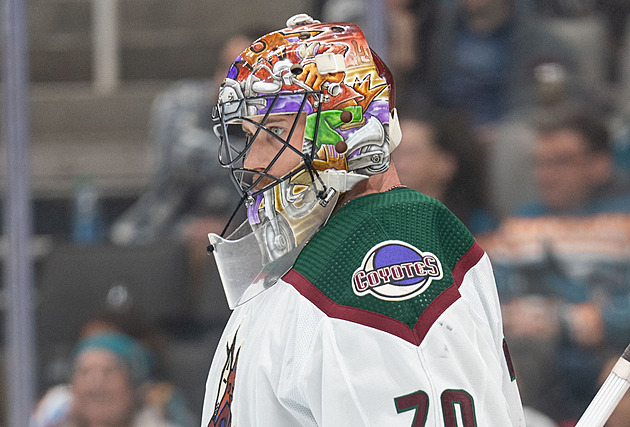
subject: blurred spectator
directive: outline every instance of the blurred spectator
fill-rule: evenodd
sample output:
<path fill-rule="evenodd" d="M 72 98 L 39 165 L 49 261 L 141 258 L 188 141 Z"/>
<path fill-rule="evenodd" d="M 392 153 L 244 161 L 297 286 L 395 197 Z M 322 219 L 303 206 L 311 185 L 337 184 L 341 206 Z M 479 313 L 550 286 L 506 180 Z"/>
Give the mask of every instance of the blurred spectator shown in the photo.
<path fill-rule="evenodd" d="M 118 218 L 112 226 L 110 238 L 115 244 L 148 244 L 163 239 L 185 240 L 186 230 L 195 218 L 225 215 L 235 201 L 229 184 L 219 172 L 221 168 L 218 162 L 218 142 L 211 131 L 211 111 L 215 87 L 212 82 L 198 81 L 184 81 L 175 84 L 157 97 L 152 105 L 150 128 L 151 149 L 156 171 L 150 186 L 140 199 Z"/>
<path fill-rule="evenodd" d="M 390 68 L 398 84 L 404 85 L 413 69 L 418 64 L 420 44 L 417 35 L 421 24 L 420 17 L 416 13 L 415 0 L 387 0 L 386 5 L 388 17 L 389 36 L 387 57 Z"/>
<path fill-rule="evenodd" d="M 600 91 L 606 91 L 608 84 L 608 62 L 611 54 L 617 55 L 608 40 L 608 33 L 611 27 L 597 6 L 602 5 L 609 0 L 582 0 L 578 1 L 566 0 L 534 0 L 536 12 L 535 16 L 538 23 L 569 47 L 575 53 L 576 69 L 583 81 L 596 88 Z"/>
<path fill-rule="evenodd" d="M 212 130 L 212 109 L 217 100 L 218 90 L 225 73 L 233 61 L 255 37 L 240 33 L 227 40 L 220 55 L 214 78 L 207 80 L 194 80 L 177 82 L 156 97 L 152 107 L 150 119 L 150 148 L 156 170 L 152 183 L 139 200 L 113 224 L 110 238 L 116 244 L 145 244 L 168 238 L 187 242 L 191 239 L 205 240 L 209 231 L 220 231 L 225 219 L 237 205 L 239 196 L 218 162 L 219 142 Z"/>
<path fill-rule="evenodd" d="M 475 235 L 489 231 L 496 227 L 497 221 L 488 209 L 486 185 L 486 167 L 483 147 L 479 143 L 469 123 L 454 111 L 436 109 L 426 113 L 413 113 L 402 108 L 401 116 L 402 141 L 394 153 L 397 171 L 402 183 L 416 190 L 440 200 L 456 214 Z"/>
<path fill-rule="evenodd" d="M 611 349 L 623 350 L 630 332 L 630 193 L 627 186 L 615 178 L 610 141 L 606 127 L 597 117 L 578 109 L 565 109 L 549 116 L 539 124 L 534 145 L 534 171 L 541 199 L 520 209 L 517 215 L 505 220 L 493 238 L 481 242 L 493 261 L 502 305 L 505 332 L 510 345 L 524 404 L 539 409 L 559 421 L 576 420 L 593 397 L 604 354 Z"/>
<path fill-rule="evenodd" d="M 532 117 L 545 114 L 565 103 L 581 103 L 606 114 L 606 121 L 615 120 L 625 94 L 623 85 L 616 85 L 611 81 L 608 61 L 620 61 L 620 49 L 607 42 L 610 32 L 614 31 L 612 21 L 625 22 L 630 3 L 625 0 L 586 0 L 582 1 L 562 0 L 519 0 L 522 7 L 533 10 L 528 21 L 534 21 L 539 30 L 569 53 L 570 67 L 555 61 L 545 61 L 533 67 L 531 90 L 526 93 L 533 95 L 531 99 L 524 100 L 519 108 L 507 110 L 500 122 L 493 126 L 489 135 L 490 148 L 489 152 L 490 172 L 493 189 L 492 199 L 495 210 L 503 216 L 514 212 L 516 208 L 536 195 L 536 187 L 529 170 L 533 167 L 528 160 L 532 147 L 533 136 Z M 625 146 L 623 139 L 616 149 L 619 153 L 616 157 L 619 164 L 627 167 Z M 615 138 L 622 137 L 620 129 L 615 129 Z"/>
<path fill-rule="evenodd" d="M 114 332 L 94 333 L 79 341 L 73 352 L 73 373 L 69 386 L 59 386 L 48 391 L 38 405 L 31 419 L 31 427 L 73 426 L 77 425 L 92 427 L 102 426 L 121 427 L 171 427 L 192 425 L 189 421 L 181 422 L 170 422 L 169 417 L 171 408 L 168 404 L 174 402 L 174 397 L 166 385 L 157 386 L 152 383 L 152 356 L 140 343 L 129 336 Z"/>
<path fill-rule="evenodd" d="M 543 115 L 549 110 L 562 109 L 574 94 L 569 94 L 566 72 L 563 67 L 556 63 L 547 63 L 536 66 L 533 73 L 534 83 L 533 87 L 535 101 L 533 105 L 527 106 L 517 112 L 513 112 L 504 116 L 500 122 L 493 125 L 491 130 L 485 134 L 488 154 L 489 179 L 492 184 L 491 193 L 492 207 L 499 216 L 504 217 L 513 213 L 516 208 L 535 197 L 537 193 L 533 175 L 531 173 L 532 165 L 530 160 L 534 137 L 533 121 L 536 116 Z M 513 190 L 518 187 L 518 191 Z"/>
<path fill-rule="evenodd" d="M 571 51 L 537 24 L 530 14 L 527 2 L 512 0 L 454 0 L 440 2 L 441 7 L 437 16 L 430 51 L 427 80 L 423 86 L 431 102 L 442 107 L 457 108 L 469 115 L 475 126 L 486 127 L 493 125 L 507 115 L 526 108 L 536 102 L 534 71 L 540 64 L 551 64 L 563 70 L 570 80 L 575 72 L 575 60 Z"/>
<path fill-rule="evenodd" d="M 93 347 L 109 349 L 115 353 L 122 352 L 121 357 L 130 354 L 131 359 L 122 361 L 132 361 L 142 368 L 139 372 L 143 378 L 136 383 L 139 387 L 134 400 L 151 405 L 153 409 L 147 413 L 158 412 L 168 419 L 168 426 L 186 427 L 195 424 L 194 419 L 188 408 L 187 400 L 179 388 L 167 380 L 165 351 L 165 339 L 136 309 L 130 307 L 108 308 L 94 316 L 83 325 L 78 335 L 78 342 L 70 358 L 68 367 L 59 367 L 63 372 L 57 382 L 73 382 L 77 371 L 77 352 L 84 348 L 89 349 Z M 58 413 L 64 417 L 68 416 L 72 398 L 72 388 L 67 385 L 58 385 L 48 389 L 36 410 L 37 420 L 42 420 L 43 424 L 34 424 L 32 427 L 66 425 L 53 423 L 51 419 L 56 419 Z M 57 365 L 63 362 L 58 361 Z"/>
<path fill-rule="evenodd" d="M 525 206 L 517 213 L 522 216 L 533 216 L 557 214 L 593 214 L 605 212 L 630 212 L 630 196 L 628 184 L 615 176 L 613 149 L 608 130 L 603 120 L 586 110 L 575 107 L 559 109 L 542 119 L 537 128 L 537 140 L 534 146 L 535 175 L 537 180 L 540 194 L 540 201 Z"/>
<path fill-rule="evenodd" d="M 221 232 L 229 216 L 238 204 L 240 197 L 218 161 L 219 140 L 213 133 L 212 110 L 217 100 L 219 87 L 227 69 L 246 46 L 262 32 L 250 37 L 250 32 L 236 34 L 228 39 L 223 46 L 213 77 L 207 80 L 189 80 L 177 82 L 156 97 L 153 103 L 150 118 L 150 151 L 155 167 L 155 174 L 148 188 L 135 204 L 117 218 L 111 228 L 110 238 L 113 243 L 122 245 L 155 243 L 159 241 L 170 240 L 186 244 L 189 250 L 190 293 L 198 301 L 204 293 L 208 282 L 217 274 L 210 269 L 206 250 L 208 232 Z"/>
<path fill-rule="evenodd" d="M 81 340 L 90 336 L 105 333 L 121 333 L 129 336 L 136 340 L 146 349 L 151 353 L 153 372 L 156 377 L 160 378 L 165 376 L 164 360 L 165 338 L 133 305 L 118 307 L 109 307 L 102 311 L 96 314 L 84 324 L 79 332 L 78 339 Z"/>
<path fill-rule="evenodd" d="M 388 65 L 395 79 L 397 87 L 401 89 L 401 93 L 405 91 L 408 82 L 412 80 L 417 81 L 424 72 L 424 59 L 427 55 L 428 43 L 433 26 L 437 2 L 417 0 L 385 0 L 384 10 L 387 29 L 387 52 L 377 52 L 387 59 Z M 321 20 L 325 22 L 352 22 L 365 28 L 369 5 L 367 0 L 318 0 L 314 2 L 316 11 L 315 17 L 321 16 Z M 366 34 L 369 40 L 371 34 Z"/>
<path fill-rule="evenodd" d="M 550 63 L 537 66 L 534 70 L 534 82 L 533 86 L 535 101 L 532 105 L 525 106 L 518 112 L 514 111 L 504 117 L 484 134 L 487 138 L 490 182 L 492 182 L 492 200 L 494 210 L 502 217 L 513 214 L 518 207 L 537 197 L 538 191 L 534 176 L 531 172 L 533 167 L 532 151 L 537 132 L 536 123 L 540 117 L 556 116 L 559 111 L 575 109 L 575 105 L 588 105 L 590 109 L 608 120 L 615 115 L 611 107 L 603 97 L 598 97 L 596 92 L 589 93 L 587 88 L 577 91 L 571 88 L 565 69 L 557 64 Z M 614 157 L 623 157 L 622 152 Z"/>

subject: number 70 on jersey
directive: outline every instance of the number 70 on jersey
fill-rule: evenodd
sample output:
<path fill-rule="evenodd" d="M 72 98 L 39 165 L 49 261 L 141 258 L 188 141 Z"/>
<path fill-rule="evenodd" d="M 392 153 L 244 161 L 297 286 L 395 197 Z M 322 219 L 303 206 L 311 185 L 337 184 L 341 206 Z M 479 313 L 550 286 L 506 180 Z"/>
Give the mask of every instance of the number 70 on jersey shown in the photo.
<path fill-rule="evenodd" d="M 477 426 L 475 415 L 474 404 L 472 396 L 464 390 L 457 390 L 447 389 L 441 395 L 441 406 L 445 427 L 473 427 Z M 429 406 L 429 399 L 427 394 L 423 391 L 417 391 L 413 393 L 395 398 L 394 400 L 397 412 L 401 413 L 409 411 L 415 411 L 413 422 L 411 427 L 425 427 Z"/>

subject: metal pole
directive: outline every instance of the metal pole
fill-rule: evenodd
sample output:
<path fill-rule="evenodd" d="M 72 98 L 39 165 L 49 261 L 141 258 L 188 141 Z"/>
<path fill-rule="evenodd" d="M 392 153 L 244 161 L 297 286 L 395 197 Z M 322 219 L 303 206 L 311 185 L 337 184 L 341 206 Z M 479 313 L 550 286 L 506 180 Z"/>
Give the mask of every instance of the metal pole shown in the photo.
<path fill-rule="evenodd" d="M 102 94 L 107 94 L 111 93 L 118 87 L 120 76 L 120 55 L 118 23 L 118 7 L 117 0 L 92 0 L 92 42 L 93 56 L 92 60 L 93 68 L 93 84 L 96 91 Z"/>
<path fill-rule="evenodd" d="M 27 425 L 34 400 L 34 328 L 32 262 L 29 247 L 32 226 L 31 219 L 29 168 L 28 91 L 27 33 L 25 0 L 4 0 L 2 11 L 2 76 L 3 122 L 2 131 L 4 143 L 5 175 L 4 232 L 9 245 L 4 260 L 4 273 L 7 299 L 5 320 L 7 359 L 6 372 L 8 388 L 8 418 L 10 427 L 22 427 Z"/>

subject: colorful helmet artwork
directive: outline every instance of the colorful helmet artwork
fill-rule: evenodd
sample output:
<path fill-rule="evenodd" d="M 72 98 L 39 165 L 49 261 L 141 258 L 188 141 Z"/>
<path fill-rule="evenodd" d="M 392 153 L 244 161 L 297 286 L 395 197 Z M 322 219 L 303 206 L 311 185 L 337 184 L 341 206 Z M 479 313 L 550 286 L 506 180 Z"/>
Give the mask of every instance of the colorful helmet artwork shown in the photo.
<path fill-rule="evenodd" d="M 400 140 L 400 130 L 395 110 L 393 78 L 384 63 L 370 48 L 361 30 L 352 23 L 321 23 L 302 13 L 287 20 L 287 28 L 267 34 L 255 41 L 234 61 L 220 90 L 218 104 L 214 112 L 215 131 L 221 142 L 219 157 L 221 165 L 230 169 L 231 177 L 247 207 L 247 220 L 227 238 L 223 237 L 230 223 L 220 235 L 208 234 L 230 307 L 236 307 L 269 287 L 288 270 L 305 244 L 329 218 L 341 194 L 352 189 L 357 183 L 389 168 L 391 153 Z M 256 140 L 262 142 L 270 163 L 256 168 L 247 169 L 247 156 Z M 290 168 L 275 177 L 273 167 L 285 155 L 291 155 Z M 286 121 L 288 131 L 275 132 L 277 121 Z"/>
<path fill-rule="evenodd" d="M 263 36 L 254 42 L 234 61 L 221 88 L 216 114 L 222 123 L 215 128 L 222 141 L 220 159 L 223 165 L 232 168 L 235 180 L 242 191 L 265 190 L 259 184 L 268 170 L 261 172 L 247 171 L 243 166 L 243 159 L 259 132 L 268 132 L 263 123 L 274 114 L 287 114 L 306 113 L 306 123 L 301 153 L 302 163 L 288 175 L 293 176 L 306 169 L 310 169 L 309 175 L 328 169 L 342 170 L 368 176 L 386 171 L 389 165 L 389 154 L 398 142 L 397 132 L 390 132 L 394 99 L 393 79 L 385 64 L 370 48 L 361 30 L 352 23 L 321 23 L 302 13 L 287 20 L 287 28 Z M 232 136 L 229 124 L 239 125 L 244 121 L 250 121 L 260 128 L 253 137 L 246 140 Z M 288 177 L 270 177 L 275 184 Z M 254 123 L 251 117 L 259 117 Z"/>

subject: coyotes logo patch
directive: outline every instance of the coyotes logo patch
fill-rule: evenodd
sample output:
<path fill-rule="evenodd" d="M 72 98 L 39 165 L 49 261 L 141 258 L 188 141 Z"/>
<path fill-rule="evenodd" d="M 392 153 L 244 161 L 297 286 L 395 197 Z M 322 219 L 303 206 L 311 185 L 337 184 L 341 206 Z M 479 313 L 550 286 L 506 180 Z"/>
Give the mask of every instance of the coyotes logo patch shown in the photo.
<path fill-rule="evenodd" d="M 371 249 L 365 256 L 360 267 L 355 271 L 352 277 L 352 285 L 355 294 L 359 296 L 370 294 L 380 299 L 400 301 L 412 298 L 424 292 L 430 285 L 432 281 L 441 279 L 443 275 L 441 263 L 435 255 L 429 252 L 424 252 L 403 241 L 389 240 L 380 243 Z"/>

